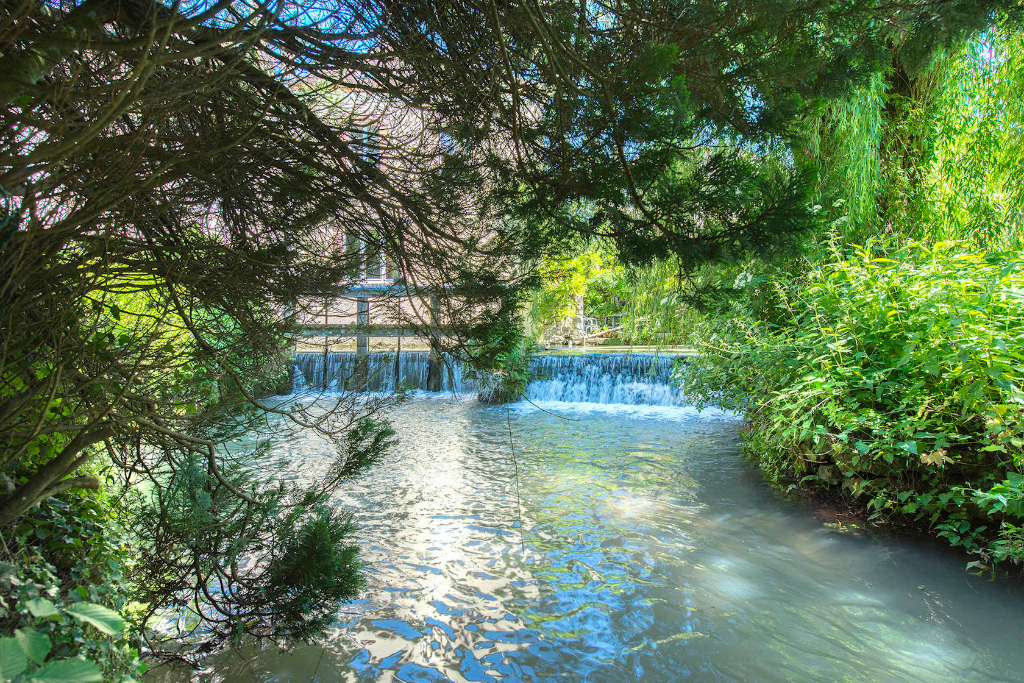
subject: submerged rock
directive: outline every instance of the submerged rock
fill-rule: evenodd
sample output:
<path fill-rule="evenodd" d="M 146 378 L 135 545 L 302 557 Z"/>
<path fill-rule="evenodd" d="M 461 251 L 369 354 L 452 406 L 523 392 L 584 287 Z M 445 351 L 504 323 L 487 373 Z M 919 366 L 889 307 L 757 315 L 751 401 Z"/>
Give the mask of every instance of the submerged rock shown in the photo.
<path fill-rule="evenodd" d="M 834 465 L 823 465 L 818 468 L 817 474 L 818 481 L 827 486 L 834 486 L 842 482 L 843 476 L 839 468 Z"/>

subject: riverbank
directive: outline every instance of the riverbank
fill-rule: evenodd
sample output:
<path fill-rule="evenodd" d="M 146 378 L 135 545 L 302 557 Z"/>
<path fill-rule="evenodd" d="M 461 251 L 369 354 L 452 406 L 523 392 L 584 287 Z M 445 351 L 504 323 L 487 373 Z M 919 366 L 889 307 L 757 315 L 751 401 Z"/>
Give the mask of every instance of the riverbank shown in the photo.
<path fill-rule="evenodd" d="M 745 437 L 761 468 L 773 481 L 836 489 L 867 506 L 869 520 L 916 527 L 963 549 L 973 562 L 1024 564 L 1024 404 L 1020 388 L 1024 383 L 1021 363 L 1024 275 L 1018 256 L 969 249 L 967 244 L 949 243 L 932 246 L 918 244 L 852 247 L 852 257 L 822 262 L 800 278 L 777 281 L 779 296 L 787 301 L 786 320 L 769 323 L 753 315 L 721 321 L 718 343 L 680 368 L 677 378 L 697 404 L 719 405 L 745 414 L 750 422 Z"/>
<path fill-rule="evenodd" d="M 1024 588 L 1024 571 L 1016 564 L 1006 561 L 997 564 L 985 563 L 964 554 L 962 549 L 951 545 L 944 539 L 937 537 L 933 530 L 907 516 L 896 516 L 885 518 L 873 518 L 865 500 L 852 498 L 840 490 L 818 486 L 799 486 L 791 488 L 769 482 L 768 484 L 790 499 L 798 502 L 807 508 L 812 517 L 833 533 L 872 538 L 887 544 L 920 546 L 927 547 L 976 576 L 984 576 L 991 580 L 999 579 Z"/>

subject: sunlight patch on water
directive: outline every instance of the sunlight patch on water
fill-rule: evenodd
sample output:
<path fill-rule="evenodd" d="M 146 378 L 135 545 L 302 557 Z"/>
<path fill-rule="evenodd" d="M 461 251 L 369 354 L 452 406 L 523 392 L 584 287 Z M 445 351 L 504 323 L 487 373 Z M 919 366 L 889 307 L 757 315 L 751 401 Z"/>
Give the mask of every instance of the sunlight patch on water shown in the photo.
<path fill-rule="evenodd" d="M 602 415 L 646 420 L 653 419 L 680 422 L 691 422 L 695 420 L 714 421 L 742 421 L 742 416 L 734 412 L 711 407 L 700 410 L 692 406 L 650 405 L 634 405 L 610 403 L 575 402 L 535 400 L 528 401 L 523 400 L 510 405 L 516 416 L 523 416 L 536 412 L 547 411 L 556 415 L 574 416 L 579 415 Z"/>

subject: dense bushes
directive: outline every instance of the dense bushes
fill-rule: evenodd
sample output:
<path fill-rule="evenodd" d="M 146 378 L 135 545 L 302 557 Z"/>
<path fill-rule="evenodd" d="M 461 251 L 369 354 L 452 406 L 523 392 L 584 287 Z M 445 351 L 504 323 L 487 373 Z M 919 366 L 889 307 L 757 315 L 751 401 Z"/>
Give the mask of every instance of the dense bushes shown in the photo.
<path fill-rule="evenodd" d="M 750 315 L 730 320 L 730 331 L 712 338 L 703 358 L 682 371 L 688 392 L 697 400 L 744 411 L 750 421 L 749 444 L 771 476 L 778 480 L 794 476 L 826 486 L 839 486 L 865 500 L 874 518 L 903 515 L 925 524 L 940 536 L 989 560 L 1024 560 L 1024 426 L 1024 266 L 1014 254 L 973 251 L 964 244 L 947 242 L 930 246 L 915 244 L 899 248 L 870 244 L 843 255 L 835 251 L 801 277 L 775 280 L 778 310 L 765 321 Z"/>
<path fill-rule="evenodd" d="M 114 520 L 115 509 L 101 497 L 91 494 L 68 503 L 52 499 L 39 506 L 37 513 L 24 519 L 13 530 L 5 547 L 7 561 L 0 562 L 0 629 L 11 636 L 0 638 L 0 681 L 52 680 L 88 682 L 133 680 L 147 669 L 139 658 L 139 637 L 130 633 L 118 611 L 125 612 L 129 595 L 124 576 L 131 566 L 129 553 Z"/>
<path fill-rule="evenodd" d="M 588 316 L 597 317 L 613 314 L 619 315 L 615 338 L 621 343 L 636 344 L 694 344 L 702 316 L 689 305 L 693 297 L 685 296 L 682 284 L 682 275 L 677 258 L 670 258 L 656 261 L 643 267 L 628 267 L 619 262 L 617 254 L 609 243 L 593 240 L 566 256 L 549 258 L 540 266 L 541 286 L 534 294 L 530 310 L 530 324 L 535 337 L 542 338 L 549 334 L 548 341 L 560 341 L 563 336 L 558 333 L 564 322 L 583 312 Z M 717 277 L 723 268 L 707 269 Z M 688 282 L 695 276 L 691 272 Z"/>

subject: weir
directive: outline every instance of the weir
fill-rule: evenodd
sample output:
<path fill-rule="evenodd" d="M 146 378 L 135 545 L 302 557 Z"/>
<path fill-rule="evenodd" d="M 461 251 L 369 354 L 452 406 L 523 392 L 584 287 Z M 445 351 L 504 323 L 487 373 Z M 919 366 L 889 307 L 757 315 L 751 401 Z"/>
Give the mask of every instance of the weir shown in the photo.
<path fill-rule="evenodd" d="M 540 354 L 534 357 L 532 370 L 536 378 L 528 386 L 526 394 L 531 401 L 545 401 L 664 406 L 685 405 L 683 391 L 670 384 L 671 371 L 678 357 L 664 354 L 593 354 Z M 419 351 L 396 354 L 392 353 L 372 353 L 365 357 L 351 352 L 305 352 L 295 354 L 295 389 L 311 389 L 389 391 L 397 389 L 462 393 L 474 393 L 478 388 L 452 357 L 444 357 L 440 367 L 440 386 L 430 381 L 430 352 Z"/>
<path fill-rule="evenodd" d="M 350 352 L 301 352 L 295 354 L 295 390 L 309 389 L 389 391 L 404 389 L 427 391 L 429 387 L 441 392 L 470 393 L 476 392 L 476 384 L 464 376 L 461 365 L 448 356 L 443 356 L 438 366 L 439 384 L 431 380 L 431 351 L 410 351 L 397 354 L 387 352 L 369 353 L 364 358 L 361 354 Z"/>
<path fill-rule="evenodd" d="M 534 371 L 538 377 L 528 385 L 526 394 L 532 401 L 546 401 L 667 406 L 685 405 L 686 401 L 682 391 L 669 383 L 676 355 L 594 353 L 570 355 L 562 354 L 539 355 L 534 358 Z"/>

